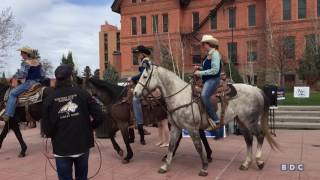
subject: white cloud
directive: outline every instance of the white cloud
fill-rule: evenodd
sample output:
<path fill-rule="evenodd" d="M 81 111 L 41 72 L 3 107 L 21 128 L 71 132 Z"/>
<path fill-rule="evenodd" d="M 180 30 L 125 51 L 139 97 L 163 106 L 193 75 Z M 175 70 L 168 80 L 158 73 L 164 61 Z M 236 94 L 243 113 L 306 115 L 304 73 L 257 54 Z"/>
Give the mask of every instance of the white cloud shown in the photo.
<path fill-rule="evenodd" d="M 81 71 L 87 64 L 93 69 L 98 68 L 99 62 L 99 50 L 98 33 L 100 30 L 100 25 L 104 23 L 106 20 L 112 24 L 119 26 L 120 18 L 117 14 L 113 13 L 110 8 L 112 2 L 108 1 L 109 4 L 101 5 L 80 5 L 68 3 L 64 0 L 5 0 L 0 5 L 0 9 L 11 6 L 18 22 L 23 26 L 23 38 L 20 44 L 21 46 L 26 45 L 39 49 L 40 54 L 42 58 L 49 59 L 55 66 L 59 65 L 61 56 L 69 50 L 73 52 L 74 58 Z M 10 74 L 13 74 L 20 64 L 20 58 L 18 53 L 13 49 L 7 62 L 8 68 L 4 69 Z"/>

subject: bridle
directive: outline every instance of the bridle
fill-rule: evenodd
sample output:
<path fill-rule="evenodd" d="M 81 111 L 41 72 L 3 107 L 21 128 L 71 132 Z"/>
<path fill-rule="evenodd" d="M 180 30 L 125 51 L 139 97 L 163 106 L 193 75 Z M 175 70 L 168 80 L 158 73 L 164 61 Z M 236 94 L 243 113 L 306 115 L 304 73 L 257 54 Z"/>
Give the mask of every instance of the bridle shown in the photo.
<path fill-rule="evenodd" d="M 142 86 L 143 88 L 141 92 L 144 92 L 142 91 L 147 90 L 150 95 L 150 90 L 148 89 L 151 79 L 151 78 L 153 74 L 154 67 L 152 67 L 157 65 L 152 65 L 151 72 L 145 84 L 143 84 L 139 81 L 138 80 L 138 84 Z M 163 96 L 164 99 L 170 98 L 175 96 L 182 92 L 184 90 L 190 85 L 191 85 L 191 83 L 187 83 L 187 85 L 183 87 L 183 88 L 176 92 L 172 94 L 167 96 Z"/>

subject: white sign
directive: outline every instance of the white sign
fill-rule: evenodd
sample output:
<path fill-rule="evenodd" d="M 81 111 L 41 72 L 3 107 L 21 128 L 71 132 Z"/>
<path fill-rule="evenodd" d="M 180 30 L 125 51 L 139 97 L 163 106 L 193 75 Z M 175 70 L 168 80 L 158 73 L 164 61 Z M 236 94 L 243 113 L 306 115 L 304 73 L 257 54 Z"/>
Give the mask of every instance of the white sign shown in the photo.
<path fill-rule="evenodd" d="M 310 87 L 294 87 L 294 97 L 297 98 L 309 98 L 310 96 Z"/>

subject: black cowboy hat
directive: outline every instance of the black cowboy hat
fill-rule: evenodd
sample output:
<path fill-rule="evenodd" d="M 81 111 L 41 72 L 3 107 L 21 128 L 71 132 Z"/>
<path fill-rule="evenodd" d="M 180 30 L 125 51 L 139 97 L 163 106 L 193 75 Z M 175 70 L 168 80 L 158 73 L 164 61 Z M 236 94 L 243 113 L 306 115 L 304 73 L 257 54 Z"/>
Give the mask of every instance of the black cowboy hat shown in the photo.
<path fill-rule="evenodd" d="M 62 64 L 64 65 L 61 65 L 58 67 L 57 68 L 55 71 L 55 76 L 57 80 L 61 80 L 69 78 L 72 76 L 73 70 L 72 66 L 70 65 Z"/>
<path fill-rule="evenodd" d="M 151 53 L 149 49 L 142 45 L 137 46 L 136 48 L 134 48 L 132 52 L 135 53 L 143 53 L 147 55 L 150 55 Z"/>

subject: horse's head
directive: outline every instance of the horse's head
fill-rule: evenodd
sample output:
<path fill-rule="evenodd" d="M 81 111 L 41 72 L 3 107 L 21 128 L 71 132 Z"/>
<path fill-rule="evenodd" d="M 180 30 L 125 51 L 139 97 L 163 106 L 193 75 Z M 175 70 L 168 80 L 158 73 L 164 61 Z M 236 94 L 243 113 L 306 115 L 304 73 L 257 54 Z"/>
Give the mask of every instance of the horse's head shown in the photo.
<path fill-rule="evenodd" d="M 158 66 L 150 64 L 147 64 L 147 66 L 141 76 L 134 90 L 134 95 L 137 97 L 145 96 L 146 95 L 153 91 L 158 87 L 159 87 L 160 80 L 158 77 Z"/>
<path fill-rule="evenodd" d="M 76 77 L 74 81 L 76 85 L 77 84 L 80 87 L 85 90 L 91 95 L 96 95 L 97 91 L 97 89 L 95 88 L 96 87 L 91 84 L 93 83 L 90 83 L 90 79 L 88 78 L 86 78 Z"/>

